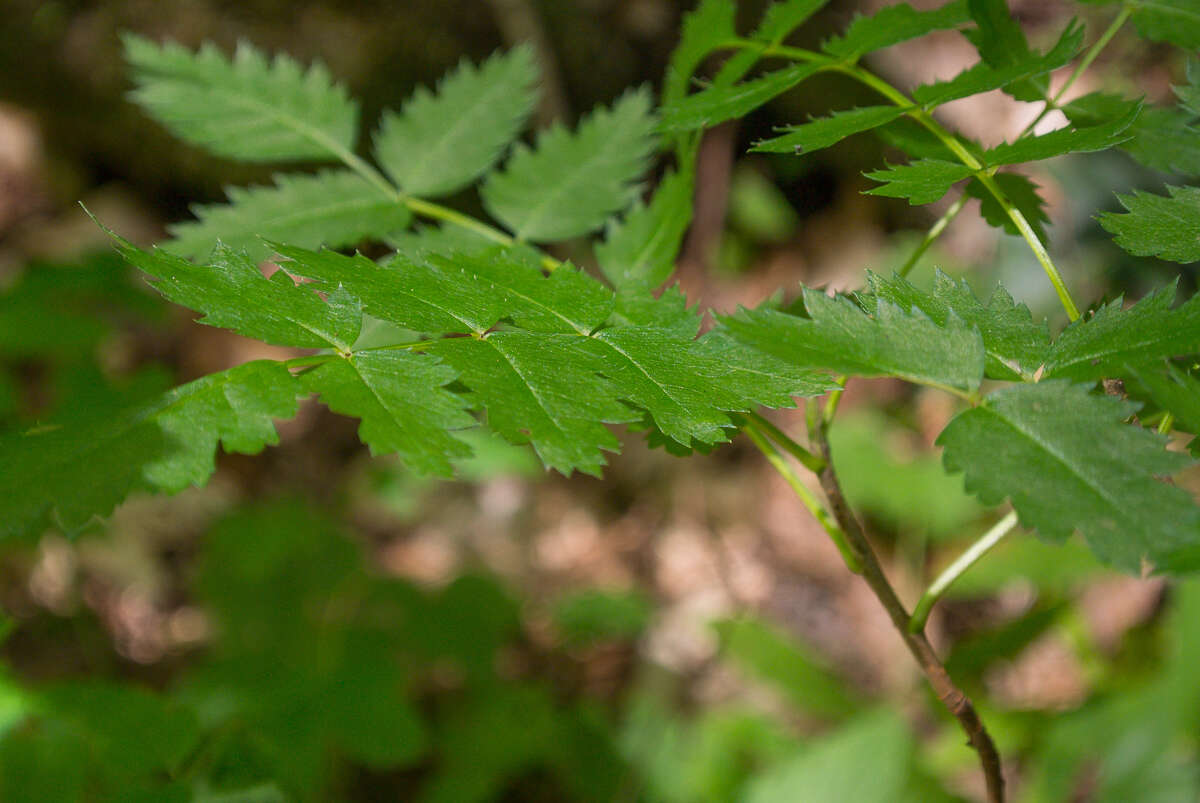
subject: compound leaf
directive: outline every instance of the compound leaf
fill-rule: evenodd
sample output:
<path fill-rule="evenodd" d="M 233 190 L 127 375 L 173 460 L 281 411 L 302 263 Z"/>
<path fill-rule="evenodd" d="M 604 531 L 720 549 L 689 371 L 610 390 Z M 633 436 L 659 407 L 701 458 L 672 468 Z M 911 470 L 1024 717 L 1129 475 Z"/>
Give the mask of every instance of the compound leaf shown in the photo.
<path fill-rule="evenodd" d="M 346 352 L 358 337 L 362 316 L 358 301 L 338 288 L 324 301 L 310 288 L 297 284 L 286 272 L 280 271 L 268 279 L 246 255 L 218 243 L 208 265 L 198 265 L 158 249 L 147 252 L 112 234 L 122 256 L 133 265 L 154 278 L 152 286 L 170 300 L 203 313 L 202 323 L 230 329 L 240 334 L 274 344 L 315 348 L 333 347 Z"/>
<path fill-rule="evenodd" d="M 691 172 L 669 174 L 663 179 L 649 205 L 635 205 L 620 222 L 610 222 L 604 242 L 596 245 L 595 254 L 602 273 L 618 290 L 639 287 L 654 289 L 667 280 L 675 268 L 675 261 L 684 235 L 691 221 L 693 185 Z"/>
<path fill-rule="evenodd" d="M 1103 123 L 1082 127 L 1065 127 L 1043 135 L 1019 139 L 1012 143 L 1005 143 L 985 151 L 983 157 L 986 164 L 994 166 L 1031 162 L 1075 152 L 1087 152 L 1105 150 L 1131 138 L 1130 128 L 1141 113 L 1141 104 L 1135 103 L 1122 115 Z"/>
<path fill-rule="evenodd" d="M 910 204 L 917 205 L 932 203 L 943 197 L 955 183 L 973 174 L 974 170 L 966 165 L 935 159 L 922 159 L 905 165 L 891 166 L 864 174 L 883 185 L 864 191 L 869 194 L 908 199 Z"/>
<path fill-rule="evenodd" d="M 213 44 L 206 44 L 196 53 L 172 42 L 161 45 L 128 33 L 123 38 L 125 54 L 137 86 L 130 96 L 180 139 L 205 148 L 219 156 L 248 161 L 334 160 L 354 147 L 357 135 L 358 107 L 318 61 L 306 70 L 288 56 L 280 53 L 271 62 L 263 53 L 242 41 L 230 61 Z"/>
<path fill-rule="evenodd" d="M 599 108 L 582 121 L 573 134 L 560 125 L 545 131 L 538 138 L 535 150 L 519 145 L 501 172 L 493 173 L 482 187 L 482 198 L 488 211 L 512 230 L 519 240 L 556 241 L 582 235 L 601 227 L 609 216 L 623 209 L 636 197 L 634 183 L 645 171 L 654 148 L 654 120 L 650 113 L 650 95 L 644 91 L 629 92 L 609 108 Z"/>
<path fill-rule="evenodd" d="M 1069 325 L 1053 343 L 1046 360 L 1044 376 L 1086 380 L 1123 375 L 1125 367 L 1200 352 L 1200 295 L 1195 296 L 1175 310 L 1170 308 L 1175 299 L 1176 282 L 1148 296 L 1128 309 L 1122 309 L 1122 298 L 1101 307 L 1087 319 L 1082 318 Z"/>
<path fill-rule="evenodd" d="M 770 100 L 794 87 L 824 68 L 820 63 L 807 62 L 796 64 L 764 75 L 744 83 L 732 85 L 716 84 L 702 91 L 681 99 L 663 108 L 660 128 L 667 132 L 680 132 L 707 127 L 729 119 L 741 117 Z"/>
<path fill-rule="evenodd" d="M 984 352 L 980 334 L 952 318 L 942 327 L 920 312 L 914 313 L 881 300 L 870 315 L 845 297 L 832 298 L 805 288 L 803 299 L 809 317 L 801 317 L 762 307 L 722 319 L 723 327 L 738 341 L 797 366 L 853 375 L 898 377 L 912 382 L 968 389 L 978 388 L 984 370 Z"/>
<path fill-rule="evenodd" d="M 805 154 L 831 146 L 852 135 L 872 129 L 890 122 L 904 114 L 906 109 L 898 106 L 871 106 L 835 112 L 828 116 L 787 129 L 787 133 L 774 138 L 757 142 L 750 150 L 758 152 Z"/>
<path fill-rule="evenodd" d="M 966 0 L 955 0 L 938 8 L 925 11 L 914 10 L 908 3 L 899 3 L 883 8 L 871 16 L 857 16 L 843 35 L 826 40 L 821 46 L 825 52 L 840 58 L 855 60 L 868 53 L 923 36 L 936 30 L 951 28 L 970 20 Z"/>
<path fill-rule="evenodd" d="M 1066 28 L 1053 48 L 1044 55 L 1033 54 L 1013 64 L 997 67 L 981 62 L 949 80 L 921 86 L 913 90 L 912 97 L 927 110 L 957 99 L 1008 86 L 1023 79 L 1042 74 L 1063 66 L 1071 61 L 1082 45 L 1083 30 L 1080 25 L 1073 23 Z"/>
<path fill-rule="evenodd" d="M 1200 261 L 1200 196 L 1200 187 L 1178 187 L 1167 185 L 1169 198 L 1136 190 L 1131 196 L 1117 195 L 1127 213 L 1104 213 L 1099 218 L 1101 225 L 1114 236 L 1114 241 L 1126 251 L 1139 256 L 1156 256 L 1162 259 L 1182 263 Z"/>
<path fill-rule="evenodd" d="M 10 536 L 45 525 L 50 517 L 67 531 L 78 530 L 95 515 L 106 515 L 134 488 L 171 492 L 204 483 L 214 470 L 214 451 L 221 442 L 227 451 L 252 454 L 279 440 L 272 420 L 291 418 L 297 412 L 298 383 L 281 363 L 256 361 L 179 386 L 148 403 L 119 412 L 40 428 L 29 434 L 11 438 L 0 454 L 0 535 Z"/>
<path fill-rule="evenodd" d="M 227 188 L 228 204 L 198 205 L 191 209 L 199 220 L 173 224 L 167 228 L 173 238 L 161 246 L 165 251 L 198 260 L 208 257 L 218 240 L 256 261 L 266 259 L 273 252 L 264 239 L 280 241 L 307 248 L 351 246 L 367 238 L 377 239 L 403 229 L 411 220 L 411 212 L 394 197 L 387 196 L 352 171 L 323 171 L 315 175 L 296 174 L 275 176 L 275 187 Z"/>
<path fill-rule="evenodd" d="M 1101 560 L 1130 572 L 1140 572 L 1143 557 L 1168 565 L 1173 554 L 1200 539 L 1200 510 L 1185 491 L 1160 481 L 1191 464 L 1185 455 L 1165 451 L 1165 438 L 1122 422 L 1136 410 L 1136 405 L 1107 396 L 1089 393 L 1087 386 L 1048 380 L 1006 388 L 989 395 L 982 405 L 965 411 L 952 420 L 936 442 L 945 448 L 944 460 L 948 470 L 965 472 L 966 488 L 991 506 L 1009 497 L 1024 526 L 1037 529 L 1045 540 L 1060 543 L 1078 529 Z"/>
<path fill-rule="evenodd" d="M 435 94 L 421 87 L 405 102 L 400 112 L 385 112 L 374 146 L 381 165 L 406 194 L 435 197 L 463 188 L 491 167 L 525 124 L 536 102 L 537 69 L 532 48 L 526 45 L 492 57 L 477 68 L 466 60 L 440 81 Z"/>
<path fill-rule="evenodd" d="M 867 274 L 873 298 L 891 303 L 905 310 L 918 309 L 939 326 L 945 326 L 952 316 L 980 332 L 986 356 L 985 375 L 990 378 L 1008 380 L 1031 379 L 1045 359 L 1050 339 L 1045 321 L 1035 323 L 1028 308 L 1023 304 L 1017 304 L 1003 287 L 998 286 L 985 305 L 974 294 L 965 280 L 955 280 L 939 270 L 935 273 L 934 291 L 926 293 L 899 276 L 886 278 L 873 273 Z"/>
<path fill-rule="evenodd" d="M 1164 107 L 1146 107 L 1126 131 L 1130 138 L 1118 145 L 1140 164 L 1165 172 L 1183 175 L 1200 175 L 1200 130 L 1191 125 L 1197 114 L 1188 111 Z M 1064 113 L 1075 125 L 1092 125 L 1119 117 L 1140 102 L 1127 100 L 1118 95 L 1098 91 L 1083 96 L 1062 107 Z"/>
<path fill-rule="evenodd" d="M 467 444 L 451 435 L 449 431 L 474 427 L 478 423 L 466 411 L 467 401 L 444 388 L 457 377 L 454 370 L 430 357 L 397 350 L 380 349 L 361 352 L 329 361 L 302 375 L 301 380 L 306 389 L 319 393 L 322 401 L 334 412 L 360 418 L 359 436 L 374 455 L 397 453 L 414 471 L 448 477 L 453 475 L 452 459 L 469 456 L 471 451 Z"/>

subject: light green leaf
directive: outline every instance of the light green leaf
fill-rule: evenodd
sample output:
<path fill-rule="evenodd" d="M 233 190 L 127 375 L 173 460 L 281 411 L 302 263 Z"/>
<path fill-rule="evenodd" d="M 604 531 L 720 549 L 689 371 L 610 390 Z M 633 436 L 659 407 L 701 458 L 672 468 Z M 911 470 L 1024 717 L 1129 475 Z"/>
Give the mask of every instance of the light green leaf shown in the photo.
<path fill-rule="evenodd" d="M 812 745 L 795 757 L 760 774 L 749 784 L 744 800 L 748 803 L 791 803 L 800 799 L 807 803 L 894 803 L 902 798 L 909 775 L 914 748 L 913 739 L 904 720 L 894 711 L 880 711 L 857 718 L 851 723 Z M 863 772 L 863 761 L 870 757 L 870 772 Z"/>
<path fill-rule="evenodd" d="M 614 287 L 621 289 L 641 287 L 653 289 L 665 282 L 674 271 L 676 258 L 684 235 L 691 221 L 693 182 L 690 173 L 671 173 L 663 179 L 649 205 L 635 205 L 620 222 L 610 222 L 604 243 L 597 244 L 595 251 L 600 269 Z"/>
<path fill-rule="evenodd" d="M 805 154 L 828 147 L 852 135 L 878 127 L 894 120 L 904 114 L 904 108 L 896 106 L 871 106 L 836 112 L 827 117 L 819 118 L 807 123 L 786 129 L 787 133 L 771 139 L 758 141 L 750 150 L 754 152 L 789 153 Z"/>
<path fill-rule="evenodd" d="M 548 277 L 528 261 L 496 247 L 477 254 L 444 256 L 431 254 L 415 261 L 399 254 L 384 266 L 357 255 L 351 258 L 330 251 L 314 252 L 287 246 L 276 246 L 277 251 L 288 260 L 287 269 L 301 276 L 344 288 L 353 294 L 367 300 L 366 313 L 416 331 L 431 333 L 484 333 L 504 318 L 523 328 L 549 332 L 589 333 L 606 320 L 612 308 L 612 293 L 595 280 L 566 263 Z"/>
<path fill-rule="evenodd" d="M 1128 212 L 1124 213 L 1104 213 L 1099 218 L 1101 225 L 1114 236 L 1114 241 L 1126 251 L 1139 256 L 1156 256 L 1162 259 L 1182 263 L 1200 262 L 1200 213 L 1200 187 L 1178 187 L 1168 185 L 1169 198 L 1136 190 L 1131 196 L 1117 195 L 1118 199 Z"/>
<path fill-rule="evenodd" d="M 465 187 L 494 164 L 506 146 L 514 140 L 535 106 L 537 69 L 532 48 L 525 44 L 505 54 L 496 54 L 477 68 L 466 60 L 440 81 L 435 94 L 421 87 L 406 102 L 399 113 L 386 111 L 374 146 L 381 165 L 405 193 L 433 198 Z"/>
<path fill-rule="evenodd" d="M 979 63 L 949 80 L 921 86 L 913 90 L 912 96 L 923 108 L 930 109 L 957 99 L 1008 86 L 1020 80 L 1045 73 L 1063 66 L 1071 61 L 1082 46 L 1083 36 L 1082 26 L 1074 22 L 1067 27 L 1054 47 L 1044 55 L 1033 54 L 1013 64 L 1001 67 L 994 67 L 984 62 Z"/>
<path fill-rule="evenodd" d="M 1142 559 L 1168 562 L 1174 552 L 1200 541 L 1200 510 L 1185 491 L 1160 481 L 1191 464 L 1186 456 L 1164 450 L 1165 438 L 1122 422 L 1135 411 L 1137 406 L 1108 396 L 1089 393 L 1088 387 L 1059 379 L 1007 387 L 988 396 L 982 405 L 958 414 L 938 438 L 948 470 L 965 472 L 967 490 L 978 495 L 985 504 L 996 505 L 1009 498 L 1025 527 L 1036 528 L 1045 540 L 1060 543 L 1079 530 L 1100 559 L 1126 571 L 1140 572 Z"/>
<path fill-rule="evenodd" d="M 162 244 L 162 248 L 171 253 L 198 260 L 208 258 L 218 240 L 256 262 L 268 258 L 273 252 L 264 240 L 276 240 L 307 248 L 338 248 L 354 245 L 365 239 L 380 239 L 407 226 L 412 217 L 409 209 L 351 171 L 324 171 L 316 175 L 282 174 L 275 176 L 275 187 L 227 188 L 228 204 L 192 206 L 198 220 L 168 225 L 172 239 Z"/>
<path fill-rule="evenodd" d="M 644 91 L 629 92 L 610 108 L 598 108 L 581 122 L 574 134 L 559 125 L 540 134 L 535 150 L 519 145 L 501 172 L 493 173 L 482 187 L 482 198 L 489 212 L 511 229 L 519 240 L 556 241 L 582 235 L 601 227 L 609 216 L 624 209 L 636 196 L 634 183 L 643 175 L 655 146 L 649 94 Z"/>
<path fill-rule="evenodd" d="M 955 183 L 973 174 L 974 170 L 966 165 L 934 159 L 922 159 L 905 165 L 894 166 L 864 174 L 868 177 L 884 184 L 864 191 L 869 194 L 908 199 L 910 204 L 917 205 L 932 203 L 943 197 Z"/>
<path fill-rule="evenodd" d="M 610 382 L 599 377 L 581 358 L 580 349 L 586 339 L 578 336 L 513 332 L 496 332 L 482 338 L 450 338 L 433 342 L 427 350 L 454 368 L 487 412 L 487 425 L 513 443 L 531 443 L 544 464 L 568 476 L 575 469 L 598 477 L 605 462 L 602 451 L 619 451 L 619 442 L 603 423 L 628 423 L 640 417 L 630 408 L 616 402 Z"/>
<path fill-rule="evenodd" d="M 984 164 L 995 166 L 1036 161 L 1074 152 L 1087 152 L 1105 150 L 1131 138 L 1130 127 L 1142 112 L 1141 104 L 1133 104 L 1122 116 L 1103 123 L 1084 127 L 1067 127 L 1042 135 L 1020 139 L 1012 143 L 1005 143 L 990 149 L 984 153 Z"/>
<path fill-rule="evenodd" d="M 918 309 L 939 326 L 945 326 L 952 317 L 979 331 L 986 354 L 985 376 L 1005 380 L 1030 379 L 1045 360 L 1050 338 L 1045 321 L 1035 323 L 1028 308 L 1023 304 L 1017 304 L 1003 287 L 998 286 L 985 305 L 972 292 L 965 280 L 956 280 L 937 270 L 933 290 L 929 293 L 919 289 L 899 276 L 887 278 L 868 272 L 868 279 L 874 299 L 864 298 L 871 310 L 875 299 L 889 302 L 905 310 Z"/>
<path fill-rule="evenodd" d="M 299 285 L 286 272 L 278 271 L 268 280 L 251 259 L 219 243 L 207 265 L 198 265 L 158 249 L 146 252 L 113 234 L 119 251 L 126 260 L 155 279 L 152 286 L 170 300 L 203 313 L 202 323 L 230 329 L 240 334 L 274 344 L 315 348 L 333 347 L 346 352 L 356 339 L 361 325 L 362 311 L 356 299 L 336 288 L 324 302 L 311 288 Z"/>
<path fill-rule="evenodd" d="M 332 160 L 353 149 L 357 135 L 358 107 L 318 61 L 306 70 L 284 53 L 271 60 L 246 42 L 240 43 L 231 62 L 210 43 L 194 53 L 173 42 L 159 45 L 130 33 L 122 37 L 136 87 L 130 96 L 180 139 L 225 157 L 250 161 Z"/>
<path fill-rule="evenodd" d="M 922 36 L 937 30 L 951 28 L 970 21 L 966 0 L 954 0 L 938 8 L 926 11 L 916 11 L 908 3 L 899 3 L 887 6 L 870 16 L 857 16 L 843 35 L 826 40 L 821 46 L 825 52 L 840 58 L 856 60 L 862 55 Z"/>
<path fill-rule="evenodd" d="M 1050 221 L 1045 209 L 1045 202 L 1038 193 L 1038 186 L 1025 176 L 1018 173 L 998 173 L 993 176 L 993 180 L 1013 207 L 1020 211 L 1040 241 L 1046 244 L 1045 224 Z M 977 178 L 973 178 L 964 188 L 965 195 L 980 199 L 980 214 L 988 224 L 1001 229 L 1013 236 L 1021 236 L 1019 229 L 993 193 Z"/>
<path fill-rule="evenodd" d="M 822 64 L 805 62 L 793 65 L 764 75 L 744 83 L 732 85 L 716 85 L 666 106 L 661 110 L 662 120 L 659 128 L 666 132 L 679 132 L 707 127 L 729 119 L 739 118 L 777 96 L 789 90 L 823 69 Z"/>
<path fill-rule="evenodd" d="M 80 529 L 95 515 L 106 515 L 132 490 L 139 488 L 170 492 L 204 483 L 214 470 L 214 451 L 221 442 L 227 451 L 252 454 L 279 440 L 272 421 L 295 416 L 300 386 L 282 364 L 259 360 L 200 379 L 170 391 L 152 402 L 120 412 L 42 427 L 26 435 L 11 437 L 0 453 L 0 535 L 9 536 L 48 525 L 50 518 L 69 531 Z"/>
<path fill-rule="evenodd" d="M 919 312 L 915 314 L 881 301 L 869 315 L 845 297 L 829 298 L 820 292 L 804 289 L 804 303 L 810 317 L 805 318 L 766 308 L 742 311 L 733 317 L 721 318 L 722 324 L 735 339 L 797 366 L 861 376 L 893 376 L 919 383 L 970 389 L 978 387 L 984 371 L 984 351 L 980 335 L 954 318 L 941 327 Z"/>
<path fill-rule="evenodd" d="M 1171 309 L 1175 296 L 1176 282 L 1148 296 L 1128 309 L 1122 309 L 1123 300 L 1119 298 L 1099 308 L 1093 315 L 1073 322 L 1056 339 L 1047 357 L 1044 376 L 1094 381 L 1100 378 L 1124 375 L 1125 365 L 1137 365 L 1200 352 L 1200 295 L 1194 296 L 1175 310 Z"/>
<path fill-rule="evenodd" d="M 669 105 L 683 98 L 688 92 L 693 74 L 708 54 L 725 42 L 737 37 L 734 25 L 736 8 L 732 0 L 702 0 L 695 9 L 683 16 L 680 40 L 671 55 L 663 90 L 663 105 Z"/>
<path fill-rule="evenodd" d="M 374 455 L 397 453 L 415 472 L 449 477 L 453 475 L 452 459 L 467 457 L 472 452 L 468 446 L 448 432 L 477 426 L 475 419 L 465 411 L 467 401 L 443 388 L 457 377 L 455 371 L 432 358 L 399 350 L 381 349 L 361 352 L 329 361 L 302 375 L 301 380 L 306 389 L 320 394 L 322 402 L 335 412 L 361 419 L 358 435 Z"/>

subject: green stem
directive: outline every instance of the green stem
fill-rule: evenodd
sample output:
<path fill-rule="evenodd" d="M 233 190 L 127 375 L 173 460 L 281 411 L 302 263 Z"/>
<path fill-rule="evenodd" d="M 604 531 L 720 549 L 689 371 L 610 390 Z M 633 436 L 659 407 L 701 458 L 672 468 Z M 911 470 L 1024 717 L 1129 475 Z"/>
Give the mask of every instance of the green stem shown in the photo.
<path fill-rule="evenodd" d="M 973 170 L 984 187 L 992 194 L 1023 237 L 1048 276 L 1071 322 L 1079 318 L 1079 312 L 1058 270 L 1025 217 L 1006 196 L 987 169 L 967 148 L 959 139 L 940 125 L 927 110 L 918 106 L 909 98 L 882 79 L 854 64 L 836 60 L 804 49 L 781 46 L 765 48 L 764 54 L 782 56 L 805 62 L 821 63 L 821 69 L 840 72 L 873 89 L 897 106 L 904 109 L 904 114 L 928 130 L 966 166 Z M 737 40 L 736 46 L 745 48 L 753 45 L 745 40 Z"/>
<path fill-rule="evenodd" d="M 1121 11 L 1101 36 L 1086 53 L 1064 85 L 1055 93 L 1047 108 L 1056 107 L 1061 99 L 1069 89 L 1091 65 L 1120 29 L 1130 17 L 1134 10 L 1132 4 L 1124 3 Z"/>
<path fill-rule="evenodd" d="M 902 278 L 908 275 L 931 246 L 938 239 L 949 224 L 964 208 L 968 197 L 963 193 L 930 228 L 921 242 L 898 271 L 898 275 Z"/>
<path fill-rule="evenodd" d="M 918 602 L 908 624 L 909 631 L 913 633 L 923 632 L 932 608 L 954 582 L 1011 531 L 1017 523 L 1017 514 L 1014 510 L 1001 519 L 937 577 L 924 593 Z"/>
<path fill-rule="evenodd" d="M 815 474 L 819 474 L 825 467 L 824 460 L 803 447 L 770 421 L 756 412 L 751 412 L 745 415 L 754 422 L 756 428 L 768 436 L 777 444 L 790 454 L 807 469 Z"/>
<path fill-rule="evenodd" d="M 771 464 L 792 488 L 802 503 L 820 524 L 827 533 L 837 548 L 850 571 L 856 574 L 862 574 L 862 564 L 847 542 L 845 534 L 836 521 L 804 483 L 781 453 L 768 439 L 754 419 L 743 419 L 745 423 L 743 430 Z"/>
<path fill-rule="evenodd" d="M 1157 432 L 1164 435 L 1169 434 L 1174 421 L 1174 417 L 1172 413 L 1166 412 L 1159 424 L 1157 428 Z"/>

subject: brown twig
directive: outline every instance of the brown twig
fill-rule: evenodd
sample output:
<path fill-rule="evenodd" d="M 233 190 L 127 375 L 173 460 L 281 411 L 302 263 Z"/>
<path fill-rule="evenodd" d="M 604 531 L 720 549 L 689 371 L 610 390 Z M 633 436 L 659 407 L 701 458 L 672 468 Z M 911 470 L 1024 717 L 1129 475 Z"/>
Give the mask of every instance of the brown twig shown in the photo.
<path fill-rule="evenodd" d="M 955 685 L 923 632 L 909 632 L 910 615 L 886 577 L 861 525 L 847 504 L 834 470 L 824 425 L 814 427 L 818 447 L 826 462 L 819 478 L 834 516 L 841 525 L 846 541 L 861 566 L 861 574 L 890 617 L 894 626 L 926 676 L 936 695 L 958 721 L 968 737 L 968 742 L 979 755 L 986 783 L 989 803 L 1004 803 L 1004 781 L 1000 758 L 994 743 L 967 695 Z"/>

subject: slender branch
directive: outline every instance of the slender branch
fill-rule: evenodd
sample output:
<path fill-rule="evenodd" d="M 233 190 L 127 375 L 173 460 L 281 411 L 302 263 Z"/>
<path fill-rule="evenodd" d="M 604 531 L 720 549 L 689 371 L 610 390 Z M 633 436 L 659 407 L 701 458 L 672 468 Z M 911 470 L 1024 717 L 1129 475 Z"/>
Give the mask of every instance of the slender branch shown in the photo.
<path fill-rule="evenodd" d="M 750 419 L 743 419 L 743 430 L 772 465 L 788 483 L 804 505 L 825 530 L 842 556 L 848 568 L 857 575 L 863 572 L 855 551 L 848 545 L 845 533 L 836 521 L 803 482 L 783 456 L 758 427 L 758 422 Z"/>
<path fill-rule="evenodd" d="M 757 429 L 768 436 L 778 445 L 790 454 L 807 469 L 815 474 L 819 474 L 825 467 L 824 460 L 803 447 L 770 421 L 756 412 L 750 412 L 746 416 L 753 421 Z"/>
<path fill-rule="evenodd" d="M 1157 432 L 1164 435 L 1169 434 L 1174 422 L 1174 415 L 1168 411 L 1164 415 L 1157 428 Z"/>
<path fill-rule="evenodd" d="M 1005 516 L 976 541 L 934 580 L 919 600 L 909 621 L 908 628 L 910 632 L 917 633 L 923 632 L 932 608 L 954 582 L 1011 531 L 1017 523 L 1017 513 L 1013 511 Z"/>
<path fill-rule="evenodd" d="M 818 430 L 817 442 L 827 465 L 820 478 L 833 515 L 840 524 L 848 544 L 862 567 L 863 577 L 888 614 L 894 626 L 922 670 L 938 698 L 957 720 L 967 736 L 969 743 L 979 755 L 987 789 L 989 803 L 1004 803 L 1004 782 L 1000 758 L 994 743 L 969 698 L 952 680 L 924 634 L 911 632 L 908 627 L 910 617 L 886 576 L 861 526 L 846 502 L 833 466 L 828 440 L 823 427 Z"/>
<path fill-rule="evenodd" d="M 1134 9 L 1132 4 L 1126 2 L 1117 16 L 1101 36 L 1086 53 L 1068 79 L 1053 96 L 1047 108 L 1057 107 L 1058 103 L 1068 90 L 1092 64 L 1101 52 L 1130 17 Z"/>
<path fill-rule="evenodd" d="M 963 193 L 929 229 L 922 241 L 911 254 L 897 273 L 902 278 L 907 276 L 926 252 L 941 235 L 947 227 L 965 207 L 967 196 Z"/>

